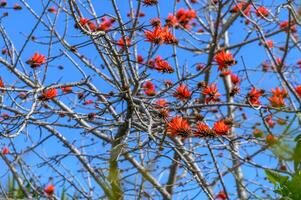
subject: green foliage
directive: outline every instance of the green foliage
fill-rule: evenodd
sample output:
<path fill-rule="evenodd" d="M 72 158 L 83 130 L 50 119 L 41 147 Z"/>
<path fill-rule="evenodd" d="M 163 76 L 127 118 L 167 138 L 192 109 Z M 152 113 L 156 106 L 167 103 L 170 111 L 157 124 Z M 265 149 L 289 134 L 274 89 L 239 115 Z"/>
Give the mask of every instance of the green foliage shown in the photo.
<path fill-rule="evenodd" d="M 288 145 L 285 146 L 281 145 L 282 146 L 278 145 L 277 146 L 273 151 L 273 153 L 281 159 L 283 160 L 283 152 L 282 154 L 276 153 L 281 151 L 281 148 L 284 152 L 285 153 L 287 153 L 291 156 L 287 156 L 285 160 L 289 162 L 293 162 L 294 166 L 294 172 L 286 175 L 282 175 L 281 173 L 275 171 L 269 170 L 265 170 L 266 175 L 269 181 L 273 184 L 275 188 L 275 192 L 280 195 L 280 199 L 283 200 L 296 200 L 301 199 L 301 134 L 300 134 L 293 140 L 297 143 L 296 144 L 293 148 Z M 278 148 L 278 151 L 274 150 Z"/>

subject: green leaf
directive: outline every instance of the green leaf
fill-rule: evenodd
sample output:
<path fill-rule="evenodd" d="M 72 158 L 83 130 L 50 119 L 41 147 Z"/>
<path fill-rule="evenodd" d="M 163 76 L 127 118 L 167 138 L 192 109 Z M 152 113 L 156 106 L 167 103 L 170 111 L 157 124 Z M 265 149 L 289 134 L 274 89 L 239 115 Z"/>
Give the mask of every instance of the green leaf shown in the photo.
<path fill-rule="evenodd" d="M 275 185 L 279 184 L 281 185 L 285 184 L 288 180 L 289 178 L 288 176 L 284 176 L 280 175 L 280 173 L 270 170 L 266 169 L 265 172 L 269 181 Z"/>

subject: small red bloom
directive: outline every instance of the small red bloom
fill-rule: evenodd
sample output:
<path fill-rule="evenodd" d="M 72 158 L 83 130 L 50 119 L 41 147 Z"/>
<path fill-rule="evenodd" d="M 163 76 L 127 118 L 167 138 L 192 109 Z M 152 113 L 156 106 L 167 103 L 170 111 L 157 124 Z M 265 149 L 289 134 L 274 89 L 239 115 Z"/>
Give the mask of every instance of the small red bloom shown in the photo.
<path fill-rule="evenodd" d="M 295 90 L 299 96 L 300 98 L 301 96 L 301 85 L 299 85 L 295 87 Z"/>
<path fill-rule="evenodd" d="M 264 93 L 264 91 L 262 90 L 257 90 L 256 88 L 252 88 L 250 92 L 249 92 L 247 96 L 249 101 L 252 105 L 261 105 L 261 101 L 260 103 L 259 99 Z"/>
<path fill-rule="evenodd" d="M 195 136 L 200 137 L 206 137 L 212 135 L 212 132 L 209 126 L 203 122 L 198 122 L 200 123 L 197 123 L 196 131 L 194 133 Z"/>
<path fill-rule="evenodd" d="M 80 18 L 79 23 L 83 26 L 85 26 L 87 23 L 88 25 L 89 19 L 85 18 L 81 17 L 83 18 Z"/>
<path fill-rule="evenodd" d="M 183 119 L 182 117 L 176 116 L 169 122 L 168 121 L 167 128 L 167 133 L 171 135 L 170 136 L 174 137 L 179 136 L 186 138 L 187 137 L 190 135 L 191 129 L 189 124 L 187 120 Z"/>
<path fill-rule="evenodd" d="M 240 79 L 237 75 L 232 73 L 231 76 L 231 82 L 235 85 L 239 84 L 240 83 Z"/>
<path fill-rule="evenodd" d="M 164 34 L 162 34 L 162 28 L 160 27 L 155 27 L 153 31 L 146 31 L 144 32 L 146 39 L 146 41 L 156 44 L 160 44 L 159 45 L 164 43 Z"/>
<path fill-rule="evenodd" d="M 0 76 L 0 88 L 5 88 L 2 78 Z M 4 90 L 1 92 L 4 93 Z"/>
<path fill-rule="evenodd" d="M 273 128 L 275 125 L 275 123 L 272 118 L 272 115 L 267 116 L 265 119 L 264 119 L 267 124 L 270 128 Z"/>
<path fill-rule="evenodd" d="M 61 87 L 62 92 L 64 93 L 68 93 L 72 92 L 72 87 L 70 86 L 63 86 L 65 87 Z"/>
<path fill-rule="evenodd" d="M 93 100 L 89 99 L 89 100 L 84 101 L 83 105 L 89 105 L 94 103 Z"/>
<path fill-rule="evenodd" d="M 150 24 L 154 27 L 161 27 L 161 22 L 160 18 L 152 18 L 150 22 Z"/>
<path fill-rule="evenodd" d="M 49 9 L 48 7 L 48 12 L 55 14 L 57 13 L 57 11 L 55 7 L 50 7 Z"/>
<path fill-rule="evenodd" d="M 97 28 L 98 31 L 108 31 L 112 26 L 115 21 L 116 20 L 112 18 L 110 19 L 106 18 L 108 17 L 102 17 L 102 22 Z"/>
<path fill-rule="evenodd" d="M 27 61 L 27 65 L 28 64 L 33 68 L 38 67 L 45 63 L 45 59 L 46 60 L 44 55 L 40 54 L 37 52 Z"/>
<path fill-rule="evenodd" d="M 166 22 L 166 26 L 171 27 L 179 25 L 178 24 L 178 22 L 177 17 L 170 13 L 165 21 Z"/>
<path fill-rule="evenodd" d="M 227 135 L 231 128 L 227 125 L 226 124 L 224 120 L 220 120 L 220 121 L 215 122 L 213 127 L 213 131 L 214 131 L 216 135 Z"/>
<path fill-rule="evenodd" d="M 219 66 L 218 69 L 221 70 L 224 68 L 226 68 L 235 64 L 236 64 L 236 62 L 233 57 L 231 53 L 230 52 L 226 52 L 224 49 L 215 54 L 214 58 L 218 65 Z"/>
<path fill-rule="evenodd" d="M 179 24 L 180 24 L 186 29 L 190 29 L 190 24 L 189 26 L 190 21 L 194 19 L 196 17 L 196 13 L 195 10 L 190 9 L 188 10 L 183 9 L 185 8 L 181 8 L 177 11 L 176 16 L 177 20 Z"/>
<path fill-rule="evenodd" d="M 255 128 L 253 132 L 253 136 L 257 138 L 262 138 L 264 134 L 263 131 L 256 128 Z"/>
<path fill-rule="evenodd" d="M 271 90 L 273 95 L 279 97 L 287 98 L 286 97 L 288 96 L 288 92 L 284 89 L 281 90 L 279 87 L 275 87 L 277 88 Z"/>
<path fill-rule="evenodd" d="M 14 10 L 22 10 L 22 8 L 19 4 L 15 3 L 13 7 Z"/>
<path fill-rule="evenodd" d="M 272 106 L 275 107 L 283 107 L 285 106 L 285 102 L 282 96 L 273 96 L 269 98 L 269 100 Z"/>
<path fill-rule="evenodd" d="M 161 108 L 166 107 L 168 106 L 168 102 L 164 99 L 159 99 L 154 103 Z"/>
<path fill-rule="evenodd" d="M 221 95 L 218 91 L 216 84 L 213 83 L 209 86 L 207 86 L 203 89 L 202 94 L 209 96 L 207 98 L 206 96 L 205 102 L 208 103 L 212 101 L 213 102 L 215 102 L 219 100 L 219 96 L 221 96 Z"/>
<path fill-rule="evenodd" d="M 268 134 L 266 137 L 266 142 L 268 145 L 272 145 L 276 143 L 277 141 L 277 137 L 271 134 Z"/>
<path fill-rule="evenodd" d="M 153 83 L 150 81 L 146 81 L 143 86 L 144 91 L 147 96 L 152 96 L 156 95 L 155 87 Z"/>
<path fill-rule="evenodd" d="M 155 59 L 155 69 L 159 71 L 160 72 L 165 73 L 165 72 L 169 73 L 173 73 L 174 71 L 174 70 L 167 61 L 164 60 L 160 57 L 162 56 L 157 56 Z"/>
<path fill-rule="evenodd" d="M 125 48 L 125 46 L 130 46 L 131 42 L 131 41 L 129 37 L 126 37 L 126 41 L 125 42 L 123 38 L 124 37 L 120 38 L 118 42 L 118 46 L 123 47 L 121 48 Z"/>
<path fill-rule="evenodd" d="M 146 6 L 153 6 L 157 4 L 158 4 L 158 0 L 143 0 L 143 4 Z"/>
<path fill-rule="evenodd" d="M 221 191 L 217 194 L 215 198 L 218 199 L 224 200 L 227 199 L 227 195 L 223 190 Z"/>
<path fill-rule="evenodd" d="M 39 98 L 44 101 L 48 100 L 53 99 L 57 96 L 57 90 L 54 88 L 49 88 L 51 89 L 44 90 L 41 97 Z"/>
<path fill-rule="evenodd" d="M 137 62 L 140 64 L 142 64 L 144 60 L 142 56 L 140 55 L 138 55 L 137 58 Z"/>
<path fill-rule="evenodd" d="M 245 2 L 240 2 L 242 3 L 239 3 L 233 7 L 230 11 L 232 13 L 237 13 L 241 11 L 242 11 L 243 7 L 244 9 L 244 14 L 247 16 L 249 16 L 251 8 L 252 7 L 248 4 L 247 6 Z"/>
<path fill-rule="evenodd" d="M 180 85 L 176 90 L 173 95 L 176 98 L 183 101 L 187 100 L 191 97 L 191 93 L 186 85 L 182 84 L 180 84 Z"/>
<path fill-rule="evenodd" d="M 280 29 L 285 29 L 285 32 L 288 32 L 288 30 L 287 30 L 289 26 L 289 22 L 288 21 L 284 21 L 280 23 Z M 296 24 L 295 26 L 292 22 L 290 25 L 290 31 L 293 33 L 297 32 Z"/>
<path fill-rule="evenodd" d="M 265 6 L 261 6 L 257 8 L 256 13 L 257 16 L 262 18 L 267 17 L 271 14 L 270 13 L 269 10 L 264 7 Z"/>
<path fill-rule="evenodd" d="M 52 196 L 53 195 L 55 190 L 55 186 L 51 184 L 47 185 L 44 189 L 44 191 L 48 196 Z"/>
<path fill-rule="evenodd" d="M 4 147 L 2 150 L 2 154 L 5 155 L 10 153 L 10 151 L 8 147 Z"/>

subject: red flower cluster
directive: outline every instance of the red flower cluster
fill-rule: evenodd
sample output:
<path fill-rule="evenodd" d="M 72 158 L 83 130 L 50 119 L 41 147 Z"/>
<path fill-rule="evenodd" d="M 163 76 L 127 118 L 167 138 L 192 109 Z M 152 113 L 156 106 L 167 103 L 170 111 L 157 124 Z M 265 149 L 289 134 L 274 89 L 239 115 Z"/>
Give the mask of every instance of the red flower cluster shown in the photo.
<path fill-rule="evenodd" d="M 299 85 L 295 87 L 295 90 L 301 99 L 301 85 Z"/>
<path fill-rule="evenodd" d="M 2 150 L 2 154 L 5 155 L 10 153 L 10 151 L 8 147 L 4 147 Z"/>
<path fill-rule="evenodd" d="M 189 136 L 191 132 L 191 128 L 187 120 L 183 119 L 182 117 L 176 116 L 171 121 L 167 123 L 167 133 L 171 136 L 173 137 L 180 136 L 184 138 L 188 137 Z"/>
<path fill-rule="evenodd" d="M 221 95 L 218 91 L 217 87 L 215 83 L 213 83 L 209 86 L 207 86 L 203 89 L 202 94 L 206 95 L 207 96 L 205 100 L 206 103 L 212 102 L 216 102 L 219 101 L 219 96 L 221 96 Z"/>
<path fill-rule="evenodd" d="M 190 29 L 190 25 L 189 24 L 196 16 L 196 12 L 193 10 L 192 9 L 186 10 L 182 8 L 180 8 L 176 13 L 176 18 L 178 23 L 184 27 L 186 29 Z"/>
<path fill-rule="evenodd" d="M 290 24 L 289 23 L 288 21 L 284 21 L 279 24 L 280 28 L 280 29 L 284 29 L 286 33 L 287 31 L 288 33 L 288 29 L 290 25 L 290 27 L 290 31 L 293 33 L 296 33 L 297 32 L 297 28 L 295 24 L 293 24 L 293 22 Z"/>
<path fill-rule="evenodd" d="M 161 117 L 165 119 L 169 116 L 168 102 L 164 99 L 158 99 L 155 103 L 155 107 L 159 112 Z"/>
<path fill-rule="evenodd" d="M 226 195 L 225 191 L 221 190 L 216 196 L 215 198 L 217 199 L 226 200 L 227 198 L 227 193 Z"/>
<path fill-rule="evenodd" d="M 126 46 L 130 46 L 131 42 L 130 38 L 128 37 L 127 36 L 125 40 L 127 41 L 124 41 L 123 37 L 121 37 L 118 42 L 118 44 L 117 42 L 118 46 L 122 47 L 120 48 L 125 48 Z"/>
<path fill-rule="evenodd" d="M 0 80 L 0 86 L 1 88 L 5 88 L 4 83 L 1 77 Z M 4 93 L 4 90 L 1 92 Z"/>
<path fill-rule="evenodd" d="M 237 13 L 241 11 L 243 11 L 243 13 L 247 16 L 249 16 L 250 15 L 251 5 L 247 3 L 243 2 L 237 4 L 229 11 L 232 13 Z"/>
<path fill-rule="evenodd" d="M 112 18 L 110 19 L 106 18 L 108 17 L 102 17 L 101 19 L 102 23 L 98 26 L 97 30 L 102 31 L 108 31 L 112 26 L 115 21 L 116 20 Z"/>
<path fill-rule="evenodd" d="M 229 132 L 231 128 L 231 127 L 226 124 L 225 121 L 226 120 L 221 120 L 216 122 L 215 121 L 213 128 L 214 133 L 219 136 L 222 135 L 227 135 Z"/>
<path fill-rule="evenodd" d="M 157 56 L 153 62 L 153 60 L 149 61 L 149 64 L 150 68 L 151 68 L 163 73 L 173 73 L 174 71 L 174 70 L 167 61 L 163 60 L 161 56 Z"/>
<path fill-rule="evenodd" d="M 44 191 L 48 196 L 52 196 L 53 195 L 55 190 L 55 186 L 51 184 L 47 185 L 44 189 Z"/>
<path fill-rule="evenodd" d="M 249 103 L 253 104 L 251 105 L 257 105 L 255 106 L 261 105 L 261 101 L 260 103 L 259 99 L 264 93 L 264 91 L 262 90 L 257 90 L 256 88 L 252 88 L 250 92 L 249 92 L 247 96 Z"/>
<path fill-rule="evenodd" d="M 30 65 L 33 68 L 35 68 L 40 66 L 45 63 L 45 59 L 46 60 L 44 55 L 40 54 L 37 51 L 26 63 Z"/>
<path fill-rule="evenodd" d="M 272 106 L 275 107 L 284 107 L 285 105 L 284 97 L 285 99 L 288 95 L 287 91 L 284 89 L 282 90 L 278 87 L 275 88 L 277 89 L 272 89 L 272 92 L 273 96 L 269 98 L 269 100 Z"/>
<path fill-rule="evenodd" d="M 220 70 L 224 70 L 223 69 L 233 65 L 237 63 L 236 62 L 233 57 L 233 56 L 230 52 L 226 52 L 224 49 L 215 54 L 214 58 L 218 65 L 218 69 Z"/>
<path fill-rule="evenodd" d="M 267 17 L 271 14 L 270 13 L 264 6 L 261 6 L 257 8 L 256 13 L 257 16 L 262 18 Z"/>
<path fill-rule="evenodd" d="M 144 32 L 146 39 L 146 41 L 156 44 L 160 45 L 165 43 L 166 44 L 173 44 L 178 42 L 176 38 L 174 36 L 169 30 L 168 27 L 165 27 L 163 28 L 159 26 L 153 29 L 153 31 L 146 31 Z"/>
<path fill-rule="evenodd" d="M 166 26 L 173 27 L 173 26 L 177 26 L 178 24 L 178 22 L 177 17 L 172 14 L 169 14 L 166 20 L 165 19 L 166 25 Z"/>
<path fill-rule="evenodd" d="M 158 0 L 143 0 L 143 4 L 147 6 L 152 6 L 158 4 Z"/>
<path fill-rule="evenodd" d="M 153 83 L 150 81 L 146 81 L 143 86 L 144 91 L 147 96 L 152 96 L 156 95 L 155 87 Z"/>
<path fill-rule="evenodd" d="M 203 122 L 199 122 L 198 124 L 197 122 L 196 128 L 197 128 L 195 132 L 194 133 L 195 136 L 198 137 L 207 137 L 212 135 L 213 133 L 213 132 L 208 125 Z"/>
<path fill-rule="evenodd" d="M 44 90 L 42 94 L 39 98 L 40 100 L 45 101 L 52 99 L 54 99 L 57 95 L 57 90 L 55 88 L 52 88 Z"/>
<path fill-rule="evenodd" d="M 173 95 L 176 98 L 183 101 L 187 100 L 191 97 L 191 93 L 187 86 L 183 84 L 180 84 L 180 85 L 176 90 Z"/>

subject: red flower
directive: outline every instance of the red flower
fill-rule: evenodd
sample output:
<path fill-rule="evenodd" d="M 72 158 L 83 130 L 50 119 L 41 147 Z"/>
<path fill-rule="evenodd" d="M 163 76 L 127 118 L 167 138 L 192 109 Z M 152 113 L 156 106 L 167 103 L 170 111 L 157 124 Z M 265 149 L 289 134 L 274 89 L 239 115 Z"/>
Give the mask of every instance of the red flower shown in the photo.
<path fill-rule="evenodd" d="M 112 19 L 107 19 L 107 17 L 102 17 L 102 23 L 98 26 L 97 30 L 102 31 L 108 31 L 112 26 L 115 21 L 115 19 L 111 18 Z"/>
<path fill-rule="evenodd" d="M 202 94 L 209 96 L 207 98 L 206 96 L 205 102 L 208 103 L 212 101 L 213 102 L 215 102 L 219 100 L 219 96 L 221 96 L 219 92 L 218 94 L 218 90 L 216 84 L 213 83 L 209 86 L 207 86 L 203 89 Z"/>
<path fill-rule="evenodd" d="M 48 7 L 48 12 L 55 14 L 57 13 L 57 11 L 55 7 L 50 7 L 49 9 Z"/>
<path fill-rule="evenodd" d="M 168 106 L 168 102 L 164 99 L 159 99 L 154 103 L 161 108 L 166 107 Z"/>
<path fill-rule="evenodd" d="M 242 2 L 240 3 L 239 3 L 233 7 L 230 11 L 232 13 L 237 13 L 241 11 L 242 11 L 243 7 L 244 9 L 244 14 L 247 16 L 249 16 L 251 8 L 252 7 L 248 4 L 249 5 L 245 5 L 248 3 Z"/>
<path fill-rule="evenodd" d="M 280 29 L 285 29 L 285 32 L 288 32 L 288 30 L 287 30 L 289 26 L 289 22 L 287 21 L 283 21 L 285 22 L 281 22 L 280 25 Z M 290 25 L 290 31 L 293 33 L 297 32 L 296 24 L 295 26 L 292 22 Z"/>
<path fill-rule="evenodd" d="M 166 25 L 166 26 L 171 27 L 178 25 L 178 22 L 177 17 L 172 14 L 169 14 L 166 20 L 165 19 Z"/>
<path fill-rule="evenodd" d="M 81 17 L 79 21 L 79 23 L 83 26 L 85 26 L 87 23 L 88 25 L 89 19 Z"/>
<path fill-rule="evenodd" d="M 231 53 L 230 52 L 226 52 L 224 49 L 215 54 L 214 58 L 216 62 L 217 62 L 219 66 L 218 69 L 221 70 L 224 68 L 226 68 L 235 64 L 236 64 L 236 62 L 233 57 Z"/>
<path fill-rule="evenodd" d="M 5 88 L 2 78 L 0 76 L 0 88 Z M 4 90 L 1 92 L 4 93 Z"/>
<path fill-rule="evenodd" d="M 88 105 L 93 104 L 93 100 L 89 99 L 89 100 L 84 101 L 83 105 Z"/>
<path fill-rule="evenodd" d="M 118 42 L 118 46 L 123 47 L 121 48 L 125 48 L 125 46 L 129 46 L 131 43 L 131 41 L 129 37 L 126 37 L 126 41 L 125 42 L 123 38 L 124 37 L 120 38 Z"/>
<path fill-rule="evenodd" d="M 49 196 L 52 196 L 53 195 L 55 190 L 55 186 L 51 184 L 50 184 L 44 188 L 44 192 Z"/>
<path fill-rule="evenodd" d="M 177 20 L 179 24 L 181 24 L 184 28 L 189 29 L 190 29 L 190 24 L 189 26 L 190 21 L 194 19 L 196 16 L 196 12 L 193 10 L 192 9 L 186 10 L 183 8 L 181 8 L 177 11 L 176 16 Z"/>
<path fill-rule="evenodd" d="M 240 82 L 240 78 L 235 74 L 231 74 L 231 82 L 235 85 L 239 84 Z"/>
<path fill-rule="evenodd" d="M 226 124 L 224 120 L 220 120 L 220 121 L 215 122 L 213 127 L 213 131 L 214 131 L 216 135 L 227 135 L 231 128 L 227 125 Z"/>
<path fill-rule="evenodd" d="M 157 56 L 155 59 L 155 69 L 159 71 L 160 72 L 165 73 L 163 72 L 172 73 L 174 72 L 174 70 L 167 61 L 164 60 L 160 57 L 162 56 Z"/>
<path fill-rule="evenodd" d="M 39 98 L 44 101 L 48 100 L 53 99 L 57 96 L 57 90 L 54 88 L 49 88 L 51 89 L 44 90 L 42 96 Z"/>
<path fill-rule="evenodd" d="M 154 27 L 160 27 L 161 26 L 161 22 L 160 18 L 153 18 L 152 20 L 151 18 L 150 24 Z"/>
<path fill-rule="evenodd" d="M 266 42 L 266 46 L 269 48 L 273 48 L 274 47 L 274 43 L 273 40 L 267 40 Z"/>
<path fill-rule="evenodd" d="M 28 64 L 33 68 L 38 67 L 45 63 L 45 56 L 37 52 L 27 61 L 27 65 Z"/>
<path fill-rule="evenodd" d="M 144 91 L 147 96 L 152 96 L 156 95 L 155 87 L 153 83 L 150 81 L 146 81 L 144 85 L 143 86 Z"/>
<path fill-rule="evenodd" d="M 197 125 L 196 129 L 197 127 L 197 129 L 194 134 L 195 136 L 200 137 L 206 137 L 212 135 L 212 132 L 208 125 L 202 122 L 199 122 Z"/>
<path fill-rule="evenodd" d="M 147 6 L 152 6 L 158 4 L 158 0 L 143 0 L 143 4 Z"/>
<path fill-rule="evenodd" d="M 5 155 L 10 153 L 10 151 L 8 147 L 4 147 L 2 150 L 2 154 Z"/>
<path fill-rule="evenodd" d="M 61 87 L 62 92 L 64 93 L 68 93 L 72 92 L 72 87 L 70 86 L 63 86 L 65 87 Z"/>
<path fill-rule="evenodd" d="M 142 64 L 144 60 L 142 56 L 140 55 L 138 55 L 137 58 L 137 62 L 140 64 Z"/>
<path fill-rule="evenodd" d="M 272 106 L 275 107 L 283 107 L 285 106 L 285 102 L 282 96 L 273 96 L 269 98 L 269 100 Z"/>
<path fill-rule="evenodd" d="M 276 143 L 277 141 L 277 137 L 273 136 L 275 135 L 269 134 L 266 136 L 266 142 L 268 145 L 272 145 Z"/>
<path fill-rule="evenodd" d="M 163 44 L 164 42 L 164 34 L 162 34 L 162 28 L 160 27 L 155 27 L 153 31 L 145 31 L 144 33 L 147 40 L 146 41 L 156 44 Z"/>
<path fill-rule="evenodd" d="M 227 199 L 227 195 L 222 189 L 216 196 L 215 198 L 218 199 L 222 199 L 223 200 Z"/>
<path fill-rule="evenodd" d="M 295 90 L 299 96 L 300 98 L 301 96 L 301 85 L 299 85 L 295 87 Z"/>
<path fill-rule="evenodd" d="M 284 89 L 281 90 L 279 87 L 276 87 L 276 89 L 273 89 L 271 90 L 273 95 L 279 97 L 287 98 L 286 97 L 288 96 L 288 92 Z"/>
<path fill-rule="evenodd" d="M 261 101 L 260 103 L 259 99 L 264 93 L 264 91 L 262 90 L 257 90 L 256 88 L 252 88 L 250 92 L 249 92 L 247 96 L 249 101 L 252 105 L 261 105 Z"/>
<path fill-rule="evenodd" d="M 183 101 L 187 100 L 191 97 L 191 93 L 186 85 L 182 84 L 180 84 L 180 85 L 176 90 L 173 95 L 176 98 Z"/>
<path fill-rule="evenodd" d="M 14 10 L 22 10 L 22 8 L 19 4 L 15 3 L 13 7 Z"/>
<path fill-rule="evenodd" d="M 169 122 L 168 121 L 167 128 L 167 133 L 171 135 L 173 137 L 180 136 L 185 138 L 186 137 L 190 135 L 191 129 L 189 124 L 187 120 L 183 119 L 182 117 L 176 116 Z"/>
<path fill-rule="evenodd" d="M 275 123 L 272 118 L 272 115 L 267 116 L 265 119 L 264 119 L 267 124 L 270 128 L 273 128 L 275 125 Z"/>
<path fill-rule="evenodd" d="M 256 128 L 255 128 L 253 132 L 254 137 L 259 138 L 263 137 L 264 134 L 263 131 Z"/>
<path fill-rule="evenodd" d="M 256 13 L 257 16 L 263 18 L 264 17 L 268 17 L 270 13 L 264 6 L 261 6 L 257 8 Z"/>

